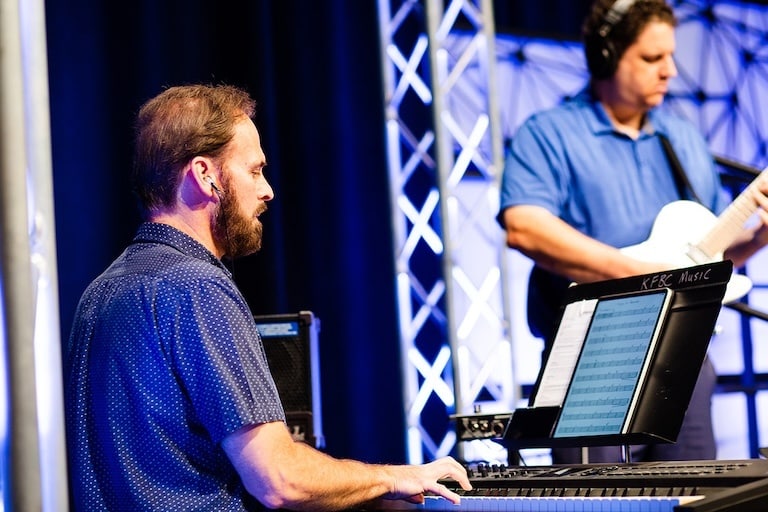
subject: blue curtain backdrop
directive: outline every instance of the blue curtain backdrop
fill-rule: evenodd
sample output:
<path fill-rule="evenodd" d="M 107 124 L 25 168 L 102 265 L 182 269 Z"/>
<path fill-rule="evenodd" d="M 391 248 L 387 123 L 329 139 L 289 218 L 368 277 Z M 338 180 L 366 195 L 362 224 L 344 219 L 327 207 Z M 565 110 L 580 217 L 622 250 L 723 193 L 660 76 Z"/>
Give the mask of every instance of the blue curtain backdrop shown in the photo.
<path fill-rule="evenodd" d="M 115 258 L 131 238 L 139 222 L 128 179 L 131 157 L 131 125 L 139 105 L 168 85 L 198 82 L 229 83 L 247 88 L 260 104 L 257 122 L 269 163 L 267 174 L 277 195 L 264 219 L 265 235 L 263 252 L 234 262 L 235 277 L 256 315 L 311 310 L 321 319 L 320 352 L 324 429 L 329 454 L 383 462 L 405 461 L 405 446 L 384 127 L 376 1 L 306 0 L 137 0 L 131 1 L 47 0 L 47 10 L 53 162 L 62 339 L 67 338 L 76 304 L 85 286 Z M 499 3 L 499 28 L 561 32 L 574 37 L 587 2 L 562 1 L 533 3 L 521 0 Z"/>

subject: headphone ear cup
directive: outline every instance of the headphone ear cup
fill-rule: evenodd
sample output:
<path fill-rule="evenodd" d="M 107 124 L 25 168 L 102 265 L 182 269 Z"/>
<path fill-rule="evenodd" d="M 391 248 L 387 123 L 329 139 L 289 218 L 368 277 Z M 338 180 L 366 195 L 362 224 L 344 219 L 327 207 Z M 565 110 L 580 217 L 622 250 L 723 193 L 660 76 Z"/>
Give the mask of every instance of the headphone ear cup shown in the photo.
<path fill-rule="evenodd" d="M 620 22 L 635 2 L 635 0 L 615 0 L 603 17 L 602 23 L 593 35 L 598 38 L 597 51 L 594 59 L 595 69 L 591 70 L 592 77 L 598 79 L 606 79 L 610 78 L 615 74 L 618 64 L 618 60 L 617 53 L 611 40 L 611 33 L 616 25 Z"/>
<path fill-rule="evenodd" d="M 607 79 L 613 76 L 616 70 L 617 65 L 616 56 L 612 43 L 607 38 L 602 38 L 599 50 L 599 56 L 597 68 L 593 74 L 595 79 Z"/>

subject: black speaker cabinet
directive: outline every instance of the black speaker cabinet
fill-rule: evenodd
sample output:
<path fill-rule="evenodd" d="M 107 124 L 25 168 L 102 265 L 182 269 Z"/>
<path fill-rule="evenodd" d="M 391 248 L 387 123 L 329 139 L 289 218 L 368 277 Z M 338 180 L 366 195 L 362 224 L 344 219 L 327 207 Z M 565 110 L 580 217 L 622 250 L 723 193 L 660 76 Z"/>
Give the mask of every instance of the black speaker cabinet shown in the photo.
<path fill-rule="evenodd" d="M 310 311 L 302 311 L 295 314 L 279 314 L 254 317 L 261 336 L 268 362 L 285 410 L 288 427 L 294 439 L 305 442 L 317 448 L 325 447 L 322 431 L 318 350 L 319 319 Z"/>

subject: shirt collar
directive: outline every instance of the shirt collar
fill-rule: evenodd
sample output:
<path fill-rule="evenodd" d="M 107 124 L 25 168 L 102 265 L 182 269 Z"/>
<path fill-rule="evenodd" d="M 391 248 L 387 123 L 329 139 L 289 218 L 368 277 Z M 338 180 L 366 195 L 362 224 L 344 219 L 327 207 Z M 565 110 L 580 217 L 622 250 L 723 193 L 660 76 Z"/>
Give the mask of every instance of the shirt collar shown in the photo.
<path fill-rule="evenodd" d="M 592 93 L 589 86 L 577 94 L 573 100 L 582 103 L 590 105 L 592 115 L 588 117 L 587 121 L 592 132 L 596 135 L 612 133 L 619 133 L 613 125 L 604 107 Z M 644 124 L 641 130 L 640 138 L 652 136 L 658 133 L 667 135 L 663 122 L 659 122 L 660 118 L 656 108 L 654 108 L 647 113 Z"/>
<path fill-rule="evenodd" d="M 193 238 L 179 230 L 167 224 L 152 222 L 145 222 L 139 227 L 132 243 L 154 243 L 163 244 L 171 247 L 188 256 L 204 261 L 208 262 L 222 269 L 232 279 L 231 272 L 222 262 L 200 243 Z"/>

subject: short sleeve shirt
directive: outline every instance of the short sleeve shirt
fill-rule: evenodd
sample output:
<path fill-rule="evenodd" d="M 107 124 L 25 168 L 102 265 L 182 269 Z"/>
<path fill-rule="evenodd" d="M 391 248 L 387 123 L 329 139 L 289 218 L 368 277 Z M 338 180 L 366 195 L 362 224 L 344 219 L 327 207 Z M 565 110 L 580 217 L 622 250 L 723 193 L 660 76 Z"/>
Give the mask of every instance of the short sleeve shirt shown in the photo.
<path fill-rule="evenodd" d="M 144 223 L 130 246 L 87 288 L 80 301 L 65 355 L 65 395 L 71 498 L 75 510 L 199 510 L 236 511 L 262 508 L 245 490 L 220 444 L 223 438 L 244 426 L 286 420 L 253 317 L 227 268 L 196 240 L 166 224 Z"/>

